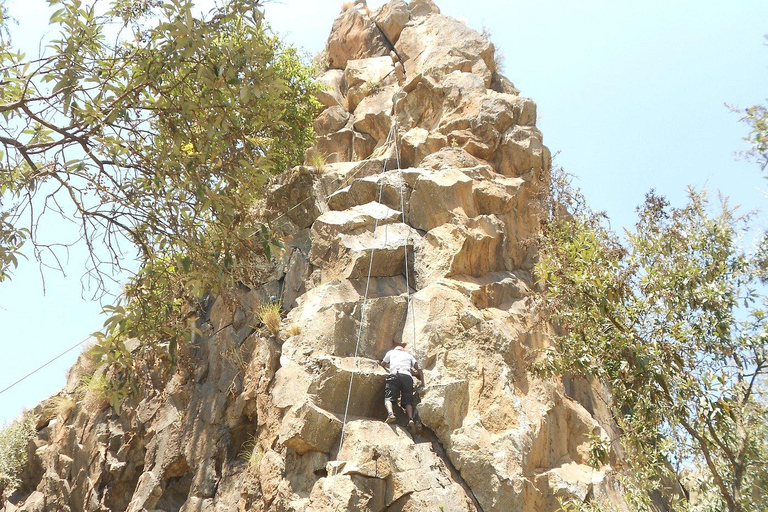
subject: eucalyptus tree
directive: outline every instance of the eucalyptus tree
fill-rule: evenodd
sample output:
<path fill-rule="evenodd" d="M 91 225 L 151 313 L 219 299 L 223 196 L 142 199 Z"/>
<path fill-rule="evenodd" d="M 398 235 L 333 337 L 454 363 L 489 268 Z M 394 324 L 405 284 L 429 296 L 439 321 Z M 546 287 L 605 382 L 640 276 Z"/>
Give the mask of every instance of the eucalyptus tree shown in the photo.
<path fill-rule="evenodd" d="M 579 200 L 571 215 L 552 214 L 542 240 L 541 257 L 536 270 L 545 285 L 541 310 L 563 330 L 537 362 L 537 369 L 547 375 L 579 375 L 607 384 L 613 401 L 613 414 L 627 466 L 621 475 L 634 509 L 651 509 L 650 491 L 661 492 L 675 510 L 765 511 L 768 504 L 768 400 L 765 377 L 768 370 L 768 337 L 765 286 L 768 257 L 768 245 L 749 251 L 741 246 L 749 222 L 724 204 L 715 210 L 704 193 L 690 191 L 686 206 L 673 208 L 665 199 L 650 192 L 638 210 L 639 219 L 635 227 L 621 238 L 607 228 L 603 218 L 588 211 Z M 675 492 L 671 482 L 682 482 Z"/>
<path fill-rule="evenodd" d="M 121 344 L 128 336 L 174 348 L 184 321 L 194 316 L 194 299 L 233 284 L 243 267 L 268 254 L 276 242 L 264 219 L 255 218 L 252 208 L 269 177 L 299 163 L 313 138 L 312 123 L 317 105 L 309 67 L 304 66 L 296 50 L 283 44 L 269 29 L 259 1 L 229 0 L 198 16 L 190 0 L 118 0 L 109 6 L 77 0 L 50 0 L 54 10 L 49 27 L 56 32 L 39 55 L 30 56 L 17 49 L 9 35 L 7 11 L 0 6 L 0 281 L 10 277 L 21 255 L 37 258 L 42 265 L 59 268 L 69 246 L 80 243 L 89 251 L 86 272 L 100 288 L 105 278 L 126 267 L 140 270 L 130 280 L 107 325 L 114 357 L 126 352 Z"/>

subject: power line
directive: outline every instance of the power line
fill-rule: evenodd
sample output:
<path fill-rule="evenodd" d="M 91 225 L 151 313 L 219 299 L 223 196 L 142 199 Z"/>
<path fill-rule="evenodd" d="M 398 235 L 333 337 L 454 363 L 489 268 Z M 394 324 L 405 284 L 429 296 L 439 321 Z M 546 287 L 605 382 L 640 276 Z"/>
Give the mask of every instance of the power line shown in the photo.
<path fill-rule="evenodd" d="M 90 335 L 84 339 L 66 350 L 52 359 L 32 371 L 19 379 L 0 391 L 0 395 L 9 390 L 28 378 L 57 360 L 81 345 L 90 339 Z"/>

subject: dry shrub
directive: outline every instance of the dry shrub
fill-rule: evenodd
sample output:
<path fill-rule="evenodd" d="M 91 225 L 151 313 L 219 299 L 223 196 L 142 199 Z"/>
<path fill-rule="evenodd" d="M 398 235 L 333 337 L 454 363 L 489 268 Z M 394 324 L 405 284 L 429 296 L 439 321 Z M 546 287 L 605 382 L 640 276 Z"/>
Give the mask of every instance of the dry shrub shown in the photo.
<path fill-rule="evenodd" d="M 93 374 L 100 365 L 102 364 L 101 357 L 94 352 L 95 344 L 91 342 L 84 346 L 75 364 L 70 368 L 68 378 L 73 378 L 80 381 L 85 377 Z"/>
<path fill-rule="evenodd" d="M 301 327 L 297 324 L 293 324 L 289 326 L 287 330 L 287 334 L 290 336 L 297 336 L 301 334 Z"/>
<path fill-rule="evenodd" d="M 317 173 L 321 173 L 325 172 L 327 164 L 327 157 L 321 153 L 316 150 L 312 150 L 308 152 L 306 160 L 308 165 L 313 168 L 314 168 Z"/>
<path fill-rule="evenodd" d="M 95 412 L 100 410 L 109 404 L 108 383 L 106 376 L 102 374 L 96 374 L 89 376 L 84 376 L 81 380 L 82 383 L 78 389 L 77 393 L 85 408 L 90 411 Z"/>
<path fill-rule="evenodd" d="M 59 394 L 49 399 L 45 404 L 44 409 L 46 413 L 53 417 L 59 417 L 65 422 L 76 405 L 76 400 L 72 397 L 66 394 Z"/>
<path fill-rule="evenodd" d="M 280 301 L 273 303 L 262 305 L 258 311 L 258 317 L 260 322 L 273 336 L 277 337 L 281 326 Z"/>

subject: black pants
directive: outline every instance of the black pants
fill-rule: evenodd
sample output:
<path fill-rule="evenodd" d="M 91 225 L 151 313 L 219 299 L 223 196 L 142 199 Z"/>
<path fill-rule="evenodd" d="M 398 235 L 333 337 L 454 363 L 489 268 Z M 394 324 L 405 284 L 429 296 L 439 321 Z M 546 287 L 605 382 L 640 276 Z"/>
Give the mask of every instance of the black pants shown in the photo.
<path fill-rule="evenodd" d="M 400 396 L 401 406 L 414 405 L 413 394 L 414 385 L 412 376 L 404 373 L 388 374 L 385 385 L 385 401 L 396 403 Z"/>

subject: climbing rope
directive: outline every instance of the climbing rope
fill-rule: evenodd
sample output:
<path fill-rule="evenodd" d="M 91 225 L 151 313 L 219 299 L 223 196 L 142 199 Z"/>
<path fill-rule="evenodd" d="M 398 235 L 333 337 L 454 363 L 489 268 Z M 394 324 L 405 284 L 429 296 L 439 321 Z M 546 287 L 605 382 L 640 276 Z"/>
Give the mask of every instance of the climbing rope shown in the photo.
<path fill-rule="evenodd" d="M 418 360 L 418 354 L 416 338 L 415 312 L 413 308 L 413 304 L 410 292 L 410 273 L 408 259 L 408 247 L 410 243 L 410 238 L 411 230 L 406 221 L 404 194 L 405 182 L 404 175 L 400 161 L 400 156 L 397 141 L 394 146 L 397 165 L 399 173 L 400 183 L 399 192 L 400 196 L 401 214 L 402 223 L 407 227 L 406 236 L 404 247 L 405 268 L 406 290 L 407 299 L 406 306 L 406 315 L 410 314 L 412 322 L 412 335 L 413 355 Z M 395 142 L 397 140 L 396 111 L 398 102 L 405 97 L 406 93 L 402 90 L 394 95 L 393 112 L 393 125 Z"/>
<path fill-rule="evenodd" d="M 365 320 L 366 307 L 368 299 L 374 258 L 376 249 L 376 232 L 378 228 L 379 218 L 375 216 L 373 232 L 373 243 L 371 249 L 365 288 L 361 310 L 360 322 L 358 330 L 354 354 L 355 365 L 350 377 L 337 455 L 341 453 L 345 436 L 354 377 L 359 365 L 358 356 Z M 410 230 L 405 222 L 404 195 L 404 179 L 401 167 L 397 136 L 396 110 L 398 102 L 404 97 L 405 93 L 401 90 L 393 96 L 393 110 L 391 127 L 384 146 L 394 145 L 396 163 L 400 176 L 400 198 L 402 223 L 406 226 L 407 231 L 404 249 L 407 302 L 406 313 L 411 302 L 408 257 L 408 245 L 410 238 Z M 337 467 L 332 477 L 331 494 L 329 504 L 330 511 L 334 503 L 336 478 L 339 472 Z M 379 182 L 377 202 L 382 205 L 384 182 L 383 175 Z M 385 224 L 383 246 L 386 247 L 388 239 L 388 224 Z M 385 159 L 382 166 L 382 176 L 387 170 L 388 159 Z M 413 341 L 415 350 L 415 319 Z"/>

